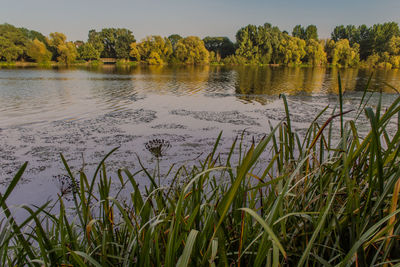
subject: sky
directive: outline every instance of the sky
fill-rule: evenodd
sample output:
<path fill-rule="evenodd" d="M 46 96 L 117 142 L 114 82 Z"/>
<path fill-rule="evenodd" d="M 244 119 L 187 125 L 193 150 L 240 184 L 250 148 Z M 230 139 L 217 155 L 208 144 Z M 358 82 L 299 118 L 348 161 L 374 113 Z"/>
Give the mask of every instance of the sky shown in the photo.
<path fill-rule="evenodd" d="M 155 35 L 168 36 L 175 33 L 185 36 L 194 35 L 201 37 L 212 36 L 227 36 L 234 42 L 237 30 L 249 24 L 261 25 L 267 22 L 291 33 L 294 26 L 298 24 L 305 26 L 312 24 L 317 25 L 320 38 L 328 38 L 335 26 L 351 24 L 357 25 L 364 24 L 370 25 L 390 21 L 394 21 L 400 24 L 400 0 L 263 0 L 135 0 L 0 0 L 0 23 L 6 23 L 39 31 L 46 35 L 52 32 L 63 32 L 71 41 L 80 40 L 86 41 L 89 29 L 101 30 L 102 28 L 119 27 L 130 29 L 138 41 L 148 35 Z"/>

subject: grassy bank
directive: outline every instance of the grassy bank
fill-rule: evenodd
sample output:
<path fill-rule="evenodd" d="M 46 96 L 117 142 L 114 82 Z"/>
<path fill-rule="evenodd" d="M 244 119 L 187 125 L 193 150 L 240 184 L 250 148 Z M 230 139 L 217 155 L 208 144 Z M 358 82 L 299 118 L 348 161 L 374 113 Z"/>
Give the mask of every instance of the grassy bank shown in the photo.
<path fill-rule="evenodd" d="M 342 266 L 391 265 L 400 262 L 398 195 L 400 191 L 400 127 L 388 134 L 387 125 L 392 119 L 396 119 L 400 111 L 400 97 L 384 110 L 379 103 L 374 110 L 366 105 L 367 93 L 362 98 L 355 120 L 344 121 L 344 116 L 348 111 L 342 109 L 342 92 L 339 81 L 339 99 L 337 108 L 327 121 L 321 124 L 317 120 L 327 109 L 318 114 L 303 137 L 298 136 L 291 127 L 289 107 L 283 95 L 282 100 L 286 109 L 286 119 L 271 129 L 261 141 L 246 148 L 241 137 L 234 142 L 228 155 L 223 158 L 217 153 L 220 141 L 218 137 L 208 156 L 193 167 L 183 166 L 166 176 L 172 182 L 167 186 L 160 184 L 158 171 L 148 171 L 137 159 L 142 169 L 135 174 L 124 168 L 112 175 L 107 172 L 106 161 L 112 151 L 100 162 L 92 177 L 88 177 L 84 172 L 72 173 L 65 159 L 61 156 L 70 185 L 60 192 L 58 200 L 39 207 L 28 205 L 21 207 L 31 215 L 17 224 L 5 201 L 22 177 L 27 164 L 23 165 L 0 198 L 0 204 L 5 218 L 0 224 L 0 265 L 5 266 L 214 266 Z M 365 115 L 370 122 L 371 130 L 362 138 L 357 130 L 356 118 Z M 149 144 L 148 148 L 158 160 L 167 144 L 159 141 Z M 119 190 L 112 189 L 112 182 L 130 192 L 128 199 L 124 201 Z M 144 174 L 150 185 L 143 189 L 139 188 L 138 183 Z M 68 206 L 64 197 L 70 193 L 73 208 Z M 340 140 L 333 140 L 332 131 L 340 131 Z M 339 121 L 340 128 L 333 128 L 332 121 Z"/>

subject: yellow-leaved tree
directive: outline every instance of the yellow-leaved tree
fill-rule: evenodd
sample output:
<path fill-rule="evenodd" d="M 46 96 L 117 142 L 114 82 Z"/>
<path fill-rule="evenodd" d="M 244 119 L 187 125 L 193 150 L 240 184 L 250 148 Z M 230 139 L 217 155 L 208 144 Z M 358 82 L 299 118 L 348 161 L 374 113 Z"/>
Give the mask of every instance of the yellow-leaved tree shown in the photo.
<path fill-rule="evenodd" d="M 207 64 L 209 61 L 209 51 L 205 48 L 204 43 L 200 38 L 193 36 L 188 36 L 190 37 L 183 38 L 178 41 L 176 45 L 175 53 L 175 57 L 178 62 L 186 64 Z"/>
<path fill-rule="evenodd" d="M 51 52 L 47 49 L 45 44 L 37 39 L 35 39 L 28 45 L 27 50 L 27 55 L 35 61 L 35 62 L 40 63 L 46 63 L 50 61 L 52 56 Z"/>

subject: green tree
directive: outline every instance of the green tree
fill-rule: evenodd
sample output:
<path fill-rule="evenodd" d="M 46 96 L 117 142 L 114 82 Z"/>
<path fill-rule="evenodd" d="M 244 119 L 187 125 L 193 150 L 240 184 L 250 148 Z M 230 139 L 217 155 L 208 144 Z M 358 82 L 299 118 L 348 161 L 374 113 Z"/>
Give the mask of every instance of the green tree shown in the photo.
<path fill-rule="evenodd" d="M 302 39 L 304 39 L 305 35 L 305 31 L 303 27 L 301 25 L 297 25 L 293 28 L 292 32 L 292 36 L 295 37 Z"/>
<path fill-rule="evenodd" d="M 11 62 L 16 60 L 22 55 L 24 51 L 21 47 L 14 44 L 13 42 L 6 38 L 2 36 L 0 36 L 0 59 L 2 59 L 8 62 Z"/>
<path fill-rule="evenodd" d="M 309 25 L 306 29 L 304 34 L 304 38 L 303 39 L 308 41 L 309 40 L 313 39 L 314 40 L 318 40 L 318 31 L 316 26 L 314 25 Z"/>
<path fill-rule="evenodd" d="M 388 44 L 392 37 L 400 36 L 400 30 L 398 24 L 394 22 L 389 22 L 387 23 L 381 24 L 377 24 L 373 25 L 370 31 L 371 39 L 373 46 L 373 52 L 375 53 L 386 52 L 388 49 Z"/>
<path fill-rule="evenodd" d="M 53 54 L 53 58 L 55 54 L 57 57 L 57 61 L 64 64 L 69 65 L 75 61 L 78 56 L 78 52 L 74 43 L 72 42 L 66 42 L 66 37 L 63 33 L 55 32 L 54 33 L 50 33 L 49 38 L 47 38 L 47 42 L 50 47 L 54 51 Z"/>
<path fill-rule="evenodd" d="M 46 63 L 50 61 L 52 56 L 51 52 L 47 49 L 45 44 L 37 39 L 34 39 L 29 45 L 27 49 L 27 55 L 35 61 L 35 62 L 40 63 Z"/>
<path fill-rule="evenodd" d="M 144 39 L 136 46 L 140 56 L 140 60 L 141 60 L 149 64 L 163 64 L 168 62 L 170 57 L 173 52 L 172 46 L 170 40 L 167 38 L 163 38 L 160 36 L 149 36 Z M 132 45 L 131 47 L 131 55 L 133 55 L 137 52 L 132 52 Z"/>
<path fill-rule="evenodd" d="M 353 46 L 350 46 L 349 40 L 345 39 L 342 39 L 337 42 L 333 44 L 333 49 L 329 52 L 331 52 L 332 63 L 333 65 L 337 65 L 345 67 L 352 66 L 356 66 L 359 62 L 359 45 L 355 43 Z"/>
<path fill-rule="evenodd" d="M 78 56 L 78 53 L 76 47 L 73 42 L 67 42 L 63 44 L 60 44 L 57 48 L 59 55 L 57 59 L 59 62 L 63 63 L 68 66 L 69 65 L 75 61 Z"/>
<path fill-rule="evenodd" d="M 178 61 L 185 64 L 205 64 L 209 62 L 209 53 L 205 47 L 203 42 L 200 38 L 193 36 L 189 36 L 178 41 L 176 45 L 175 56 Z"/>
<path fill-rule="evenodd" d="M 0 59 L 8 61 L 8 62 L 17 60 L 22 59 L 26 53 L 27 46 L 30 41 L 23 33 L 20 29 L 13 26 L 9 24 L 0 24 Z"/>
<path fill-rule="evenodd" d="M 31 30 L 24 28 L 19 28 L 19 29 L 23 34 L 26 38 L 32 41 L 36 39 L 41 42 L 45 44 L 46 44 L 46 37 L 41 33 L 37 31 Z"/>
<path fill-rule="evenodd" d="M 135 38 L 130 30 L 123 28 L 106 28 L 98 32 L 94 30 L 89 31 L 89 37 L 88 42 L 92 44 L 97 51 L 101 52 L 101 57 L 105 58 L 109 58 L 128 59 L 131 48 L 130 47 L 131 43 L 135 42 Z"/>
<path fill-rule="evenodd" d="M 336 42 L 342 39 L 346 39 L 349 40 L 350 45 L 358 41 L 357 38 L 358 33 L 358 29 L 353 25 L 348 25 L 345 27 L 344 25 L 340 25 L 340 26 L 335 27 L 331 35 L 332 40 L 333 40 Z"/>
<path fill-rule="evenodd" d="M 393 36 L 390 40 L 388 44 L 388 52 L 392 55 L 400 55 L 400 37 L 396 36 Z"/>
<path fill-rule="evenodd" d="M 58 57 L 60 57 L 59 49 L 57 48 L 61 45 L 64 45 L 66 42 L 66 37 L 63 33 L 55 32 L 54 33 L 50 33 L 48 38 L 46 38 L 47 45 L 49 46 L 49 49 L 52 53 L 52 59 L 54 60 L 58 60 Z"/>
<path fill-rule="evenodd" d="M 314 25 L 309 25 L 305 30 L 301 25 L 297 25 L 293 28 L 292 32 L 292 36 L 295 37 L 305 40 L 309 40 L 311 39 L 318 40 L 318 34 L 317 27 Z"/>
<path fill-rule="evenodd" d="M 279 53 L 278 48 L 282 40 L 286 35 L 280 31 L 278 27 L 273 27 L 270 23 L 266 23 L 262 26 L 249 25 L 240 29 L 236 34 L 237 44 L 237 49 L 235 53 L 238 56 L 246 59 L 247 63 L 258 63 L 267 64 L 271 62 L 274 63 L 278 63 L 279 59 Z"/>
<path fill-rule="evenodd" d="M 104 49 L 104 46 L 100 33 L 92 29 L 92 30 L 89 31 L 88 35 L 88 39 L 87 43 L 90 43 L 100 54 L 101 55 Z"/>
<path fill-rule="evenodd" d="M 175 50 L 176 45 L 178 42 L 178 41 L 182 39 L 182 36 L 181 36 L 177 34 L 173 34 L 169 36 L 168 37 L 169 41 L 170 40 L 173 50 Z"/>
<path fill-rule="evenodd" d="M 307 42 L 305 50 L 306 52 L 306 57 L 305 57 L 308 63 L 312 65 L 322 65 L 326 63 L 327 61 L 327 55 L 325 51 L 324 52 L 324 47 L 323 43 L 313 39 L 311 39 L 307 41 Z"/>
<path fill-rule="evenodd" d="M 205 37 L 203 40 L 204 44 L 206 48 L 209 52 L 214 52 L 217 58 L 219 55 L 219 57 L 224 58 L 231 55 L 235 53 L 235 47 L 228 37 Z"/>
<path fill-rule="evenodd" d="M 285 64 L 292 64 L 297 65 L 302 63 L 302 59 L 306 54 L 305 47 L 306 49 L 306 43 L 304 40 L 297 37 L 292 37 L 288 35 L 285 39 L 282 40 L 279 46 L 279 51 L 281 59 L 281 62 Z"/>
<path fill-rule="evenodd" d="M 141 57 L 138 49 L 137 46 L 136 42 L 132 42 L 134 43 L 131 43 L 130 48 L 131 48 L 130 53 L 130 57 L 134 59 L 134 60 L 139 62 L 141 59 Z"/>
<path fill-rule="evenodd" d="M 100 57 L 100 51 L 97 50 L 92 43 L 87 42 L 79 46 L 77 50 L 79 55 L 79 58 L 87 61 L 94 60 L 98 60 Z"/>

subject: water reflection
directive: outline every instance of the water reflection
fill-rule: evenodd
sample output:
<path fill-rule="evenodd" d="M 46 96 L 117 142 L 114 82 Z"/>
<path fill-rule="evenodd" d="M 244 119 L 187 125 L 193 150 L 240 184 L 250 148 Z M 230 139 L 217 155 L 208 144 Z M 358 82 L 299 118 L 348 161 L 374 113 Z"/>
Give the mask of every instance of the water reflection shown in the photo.
<path fill-rule="evenodd" d="M 394 93 L 395 91 L 383 83 L 386 82 L 396 87 L 400 84 L 399 70 L 377 70 L 373 72 L 367 69 L 346 69 L 313 67 L 305 68 L 240 66 L 236 67 L 210 66 L 122 66 L 104 65 L 97 67 L 88 67 L 43 69 L 21 68 L 0 70 L 0 119 L 10 118 L 32 114 L 53 111 L 60 117 L 70 117 L 79 118 L 83 114 L 95 112 L 99 109 L 108 110 L 119 110 L 127 107 L 136 101 L 155 96 L 189 96 L 211 97 L 215 98 L 227 96 L 235 96 L 241 103 L 250 103 L 254 102 L 266 104 L 282 93 L 293 95 L 303 94 L 307 95 L 338 94 L 338 75 L 340 74 L 343 87 L 345 91 L 364 91 L 372 72 L 370 90 Z M 187 101 L 198 101 L 195 97 Z"/>

